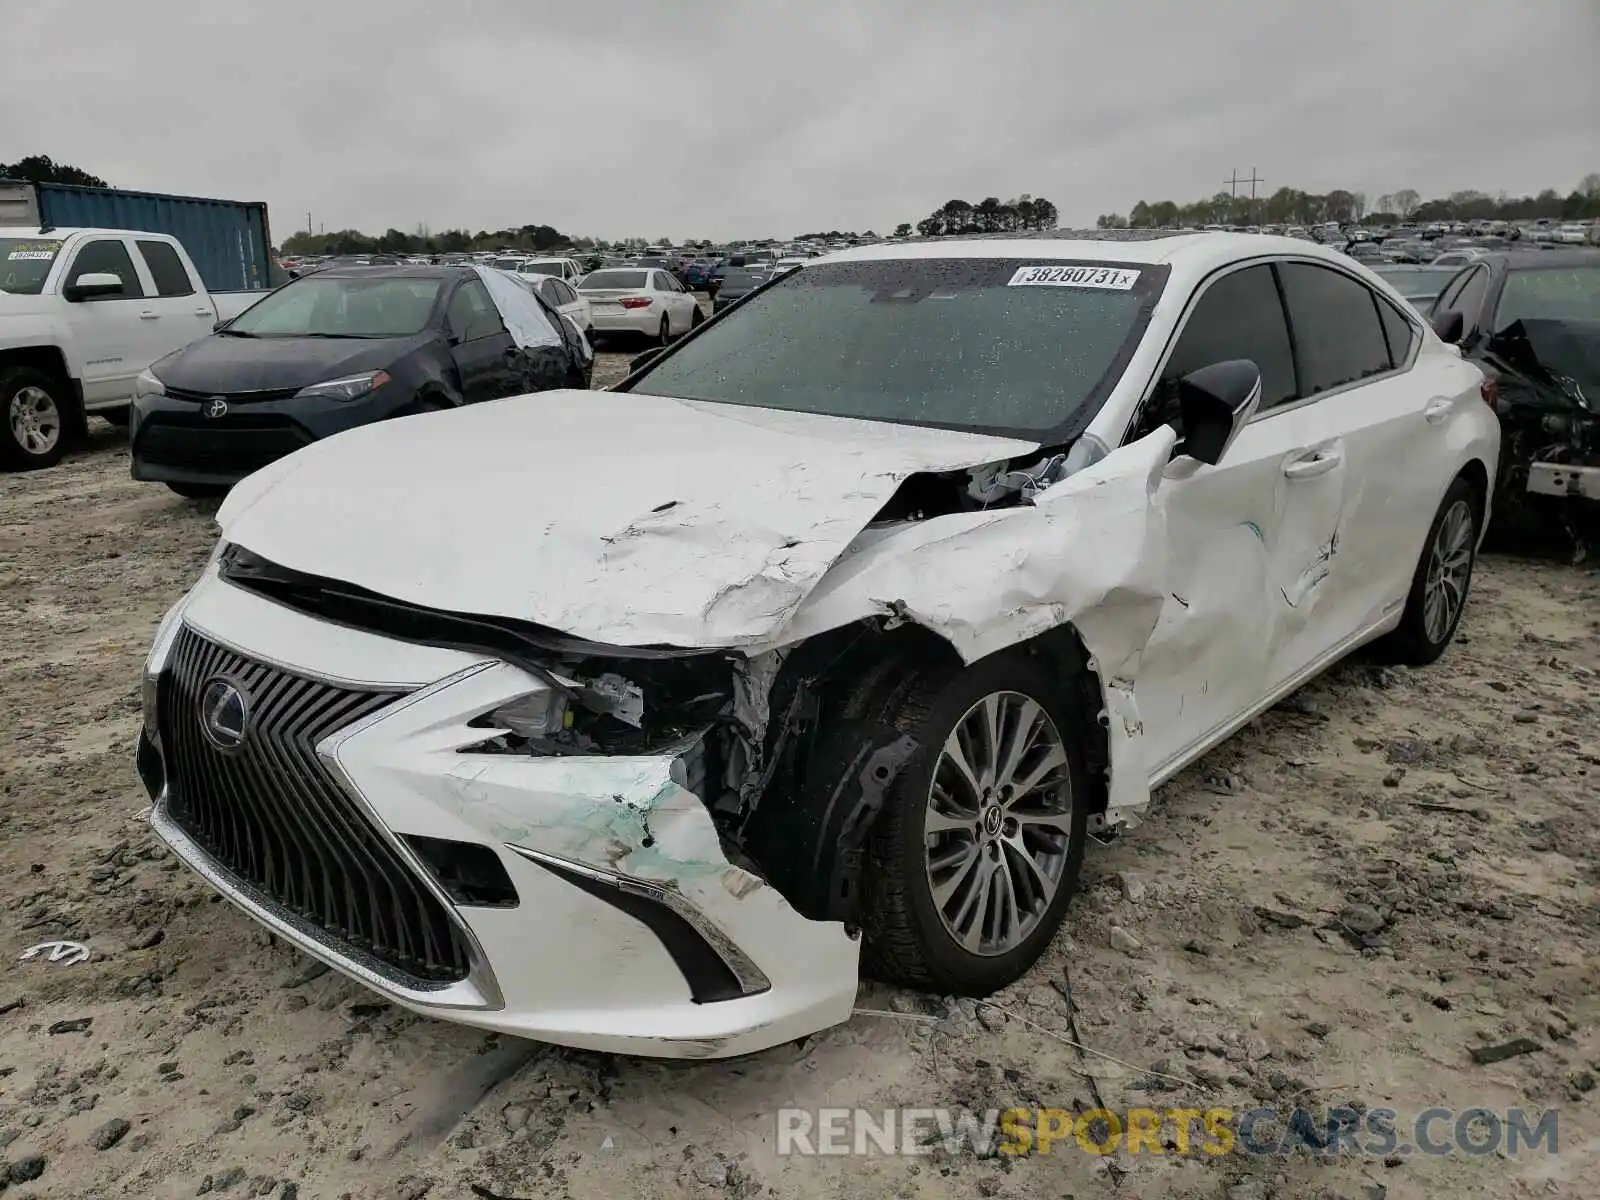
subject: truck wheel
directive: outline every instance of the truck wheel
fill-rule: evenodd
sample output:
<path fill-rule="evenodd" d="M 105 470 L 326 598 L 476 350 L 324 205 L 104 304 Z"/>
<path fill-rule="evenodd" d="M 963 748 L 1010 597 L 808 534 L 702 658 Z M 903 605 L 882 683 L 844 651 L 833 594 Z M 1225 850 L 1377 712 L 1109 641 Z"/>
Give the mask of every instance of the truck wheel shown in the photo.
<path fill-rule="evenodd" d="M 0 464 L 10 470 L 30 470 L 52 466 L 60 460 L 68 444 L 69 387 L 63 380 L 31 367 L 15 367 L 0 373 Z"/>

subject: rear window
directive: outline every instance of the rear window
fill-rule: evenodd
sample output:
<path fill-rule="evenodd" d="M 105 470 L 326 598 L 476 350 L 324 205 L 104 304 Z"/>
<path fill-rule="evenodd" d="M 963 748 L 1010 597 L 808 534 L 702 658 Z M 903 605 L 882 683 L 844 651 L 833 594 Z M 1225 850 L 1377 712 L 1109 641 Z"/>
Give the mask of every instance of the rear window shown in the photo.
<path fill-rule="evenodd" d="M 1495 332 L 1503 330 L 1519 319 L 1539 319 L 1600 321 L 1600 263 L 1592 265 L 1514 270 L 1508 274 L 1498 304 L 1494 324 Z"/>
<path fill-rule="evenodd" d="M 965 259 L 912 259 L 812 266 L 785 275 L 645 372 L 629 390 L 650 394 L 884 421 L 1025 435 L 1081 432 L 1131 357 L 1168 275 L 1165 266 Z"/>
<path fill-rule="evenodd" d="M 563 264 L 559 262 L 525 262 L 518 268 L 521 273 L 548 276 L 558 276 L 562 274 L 564 269 Z"/>
<path fill-rule="evenodd" d="M 640 270 L 600 270 L 590 274 L 580 281 L 579 290 L 644 289 L 646 285 L 647 272 Z"/>
<path fill-rule="evenodd" d="M 0 238 L 0 291 L 25 295 L 39 295 L 63 243 L 59 240 L 32 238 L 25 239 Z"/>

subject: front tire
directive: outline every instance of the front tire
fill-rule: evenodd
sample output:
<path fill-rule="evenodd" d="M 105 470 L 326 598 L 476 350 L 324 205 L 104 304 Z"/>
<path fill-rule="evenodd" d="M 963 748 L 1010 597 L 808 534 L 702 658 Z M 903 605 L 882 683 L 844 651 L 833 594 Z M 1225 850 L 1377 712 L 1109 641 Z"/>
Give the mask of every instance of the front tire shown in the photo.
<path fill-rule="evenodd" d="M 1476 489 L 1464 478 L 1458 477 L 1448 490 L 1431 525 L 1414 576 L 1400 624 L 1378 644 L 1380 653 L 1391 661 L 1416 667 L 1436 662 L 1453 638 L 1465 608 L 1476 560 L 1483 503 Z"/>
<path fill-rule="evenodd" d="M 69 399 L 70 387 L 64 380 L 31 367 L 15 367 L 0 373 L 0 467 L 12 470 L 46 469 L 58 463 L 67 449 L 72 408 Z"/>
<path fill-rule="evenodd" d="M 1083 717 L 1061 680 L 1053 679 L 1025 654 L 1008 651 L 945 678 L 920 681 L 891 717 L 893 724 L 913 734 L 920 746 L 891 789 L 870 840 L 865 902 L 864 968 L 879 978 L 944 994 L 985 996 L 1015 981 L 1039 958 L 1057 931 L 1077 882 L 1086 842 L 1088 785 L 1081 739 Z"/>

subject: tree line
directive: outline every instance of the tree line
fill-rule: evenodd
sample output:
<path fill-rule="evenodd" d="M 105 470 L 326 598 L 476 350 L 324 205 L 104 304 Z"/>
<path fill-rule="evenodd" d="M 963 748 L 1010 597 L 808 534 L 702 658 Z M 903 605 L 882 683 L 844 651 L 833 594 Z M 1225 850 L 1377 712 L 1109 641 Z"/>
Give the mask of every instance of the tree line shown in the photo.
<path fill-rule="evenodd" d="M 1407 221 L 1428 222 L 1446 220 L 1580 220 L 1600 218 L 1600 173 L 1589 173 L 1566 195 L 1550 187 L 1535 195 L 1515 197 L 1504 191 L 1494 194 L 1468 189 L 1425 201 L 1415 189 L 1405 188 L 1379 196 L 1369 204 L 1365 193 L 1339 189 L 1319 194 L 1285 186 L 1257 199 L 1221 191 L 1208 198 L 1182 204 L 1170 200 L 1137 202 L 1127 214 L 1103 214 L 1095 220 L 1098 228 L 1156 228 L 1193 225 L 1310 224 L 1331 221 L 1376 225 Z"/>
<path fill-rule="evenodd" d="M 923 236 L 941 236 L 959 234 L 992 233 L 1055 229 L 1059 215 L 1056 206 L 1047 199 L 1025 194 L 1016 199 L 1003 202 L 996 197 L 986 198 L 975 204 L 959 199 L 950 200 L 916 224 L 916 231 Z M 907 222 L 896 229 L 896 236 L 908 236 L 911 227 Z"/>
<path fill-rule="evenodd" d="M 104 188 L 109 187 L 106 181 L 77 167 L 66 164 L 58 164 L 47 155 L 29 155 L 9 164 L 0 162 L 0 179 L 20 180 L 37 184 L 52 183 Z"/>

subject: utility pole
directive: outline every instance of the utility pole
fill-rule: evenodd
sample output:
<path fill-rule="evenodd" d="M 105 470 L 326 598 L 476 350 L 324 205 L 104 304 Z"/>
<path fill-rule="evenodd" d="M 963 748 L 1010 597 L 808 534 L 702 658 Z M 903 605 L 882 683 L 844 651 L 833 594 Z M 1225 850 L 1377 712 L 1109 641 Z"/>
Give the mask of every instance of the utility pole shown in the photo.
<path fill-rule="evenodd" d="M 1250 185 L 1249 207 L 1248 212 L 1253 217 L 1256 198 L 1256 185 L 1266 182 L 1263 178 L 1259 177 L 1256 168 L 1252 165 L 1252 172 L 1250 177 L 1239 177 L 1236 168 L 1232 169 L 1230 179 L 1224 182 L 1230 187 L 1230 197 L 1237 197 L 1237 188 L 1241 185 L 1246 183 Z"/>
<path fill-rule="evenodd" d="M 306 213 L 307 220 L 306 231 L 309 235 L 313 233 L 312 216 L 311 212 L 308 209 Z"/>

